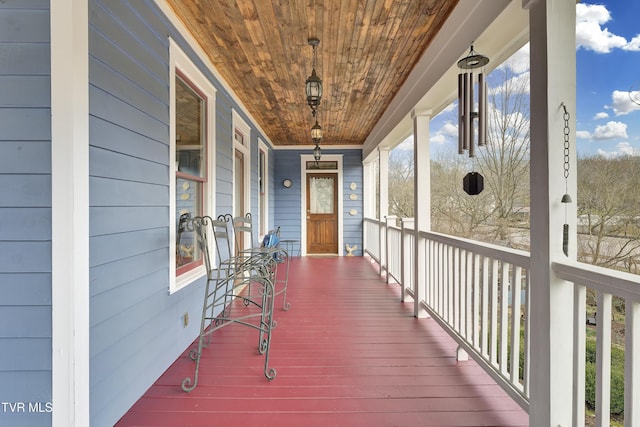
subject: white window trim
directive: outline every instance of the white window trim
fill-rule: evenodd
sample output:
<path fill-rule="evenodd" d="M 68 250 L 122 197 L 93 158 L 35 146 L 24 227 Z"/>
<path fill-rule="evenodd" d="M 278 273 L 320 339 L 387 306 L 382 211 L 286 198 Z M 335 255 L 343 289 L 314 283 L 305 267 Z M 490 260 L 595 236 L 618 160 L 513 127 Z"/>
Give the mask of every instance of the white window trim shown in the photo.
<path fill-rule="evenodd" d="M 301 157 L 301 215 L 301 255 L 306 257 L 307 239 L 306 214 L 306 187 L 307 173 L 337 173 L 338 177 L 338 256 L 344 256 L 344 243 L 343 186 L 343 154 L 323 154 L 320 161 L 333 161 L 337 162 L 337 169 L 307 170 L 306 166 L 307 162 L 315 160 L 312 154 L 302 154 Z"/>
<path fill-rule="evenodd" d="M 235 156 L 235 149 L 243 153 L 244 167 L 244 178 L 243 176 L 244 186 L 243 190 L 245 211 L 243 215 L 251 211 L 251 199 L 250 195 L 251 183 L 251 153 L 250 149 L 251 145 L 251 128 L 235 109 L 232 109 L 232 126 L 233 150 L 233 156 Z M 244 135 L 243 144 L 236 141 L 235 136 L 236 130 Z M 232 162 L 232 175 L 235 180 L 235 158 Z M 245 247 L 250 247 L 253 242 L 244 241 Z M 236 205 L 232 206 L 232 212 L 236 212 Z M 244 237 L 249 240 L 249 235 Z"/>
<path fill-rule="evenodd" d="M 170 63 L 169 72 L 170 98 L 169 102 L 170 112 L 169 169 L 169 240 L 169 293 L 173 294 L 206 274 L 204 265 L 194 269 L 177 277 L 175 268 L 176 262 L 175 247 L 176 237 L 176 190 L 175 186 L 176 164 L 176 148 L 175 139 L 176 131 L 175 90 L 176 68 L 197 87 L 207 99 L 207 115 L 206 119 L 207 129 L 206 151 L 207 155 L 207 180 L 204 192 L 203 208 L 205 213 L 215 218 L 216 170 L 215 154 L 216 150 L 215 142 L 216 90 L 212 84 L 181 49 L 173 39 L 169 38 L 170 44 L 169 51 Z M 214 248 L 210 248 L 210 253 L 215 253 Z"/>

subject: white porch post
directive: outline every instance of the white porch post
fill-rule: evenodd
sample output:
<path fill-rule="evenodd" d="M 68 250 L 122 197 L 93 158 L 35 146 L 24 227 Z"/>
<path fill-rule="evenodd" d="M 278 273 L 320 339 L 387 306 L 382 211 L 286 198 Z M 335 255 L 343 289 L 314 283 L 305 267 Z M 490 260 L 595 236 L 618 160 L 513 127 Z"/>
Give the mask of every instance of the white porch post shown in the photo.
<path fill-rule="evenodd" d="M 373 180 L 372 162 L 363 162 L 363 188 L 362 192 L 363 196 L 363 218 L 375 218 L 375 186 Z M 369 225 L 365 223 L 363 231 L 363 255 L 366 250 L 370 248 L 371 243 L 369 240 Z"/>
<path fill-rule="evenodd" d="M 376 194 L 375 187 L 375 179 L 373 171 L 373 162 L 363 162 L 363 214 L 365 218 L 375 218 L 376 211 L 375 208 L 376 201 L 375 194 Z"/>
<path fill-rule="evenodd" d="M 52 426 L 90 426 L 89 387 L 89 189 L 88 171 L 89 167 L 88 38 L 88 0 L 57 0 L 50 2 L 51 44 L 51 55 L 52 211 L 52 397 L 53 404 Z"/>
<path fill-rule="evenodd" d="M 431 114 L 431 110 L 421 111 L 414 110 L 411 114 L 413 119 L 414 161 L 414 226 L 417 234 L 421 231 L 430 231 L 431 227 L 430 154 L 430 140 L 429 135 Z M 423 318 L 429 316 L 420 303 L 425 298 L 426 288 L 425 276 L 426 270 L 425 261 L 426 250 L 424 242 L 417 238 L 415 240 L 414 275 L 414 317 Z"/>
<path fill-rule="evenodd" d="M 379 219 L 381 223 L 386 222 L 385 218 L 388 216 L 388 170 L 389 152 L 388 148 L 378 148 L 379 156 L 378 155 L 379 166 L 378 170 L 379 194 Z M 385 245 L 386 247 L 386 227 L 380 227 L 379 232 L 379 246 L 380 268 L 380 274 L 382 274 L 383 270 L 387 270 L 387 263 Z"/>
<path fill-rule="evenodd" d="M 575 43 L 575 0 L 523 0 L 523 7 L 528 8 L 530 21 L 531 107 L 531 269 L 530 273 L 531 299 L 531 341 L 530 426 L 572 426 L 572 414 L 573 354 L 572 349 L 573 327 L 573 284 L 557 278 L 551 267 L 553 260 L 565 258 L 562 248 L 563 225 L 566 217 L 570 227 L 570 257 L 575 258 L 576 200 L 575 100 L 576 84 Z M 564 159 L 564 124 L 562 103 L 571 115 L 570 128 L 570 172 L 567 191 L 574 201 L 570 204 L 562 204 L 561 199 L 565 192 L 563 163 Z"/>

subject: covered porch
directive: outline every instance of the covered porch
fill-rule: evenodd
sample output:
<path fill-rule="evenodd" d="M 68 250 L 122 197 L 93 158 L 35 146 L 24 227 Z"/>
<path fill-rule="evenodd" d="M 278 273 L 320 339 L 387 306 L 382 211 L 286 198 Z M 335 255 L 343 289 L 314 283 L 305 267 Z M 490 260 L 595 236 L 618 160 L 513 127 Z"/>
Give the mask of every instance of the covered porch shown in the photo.
<path fill-rule="evenodd" d="M 278 372 L 274 381 L 268 381 L 262 373 L 263 359 L 253 346 L 255 331 L 236 324 L 217 331 L 203 356 L 199 385 L 189 394 L 182 391 L 180 384 L 184 377 L 192 375 L 194 363 L 185 352 L 120 420 L 117 426 L 330 426 L 434 426 L 457 425 L 524 426 L 529 424 L 527 413 L 473 360 L 458 361 L 456 357 L 458 345 L 433 318 L 419 319 L 413 316 L 413 304 L 401 302 L 401 287 L 380 277 L 378 265 L 368 257 L 292 257 L 289 292 L 290 311 L 277 309 L 275 316 L 278 323 L 273 335 L 270 364 Z M 234 308 L 243 309 L 237 300 Z"/>

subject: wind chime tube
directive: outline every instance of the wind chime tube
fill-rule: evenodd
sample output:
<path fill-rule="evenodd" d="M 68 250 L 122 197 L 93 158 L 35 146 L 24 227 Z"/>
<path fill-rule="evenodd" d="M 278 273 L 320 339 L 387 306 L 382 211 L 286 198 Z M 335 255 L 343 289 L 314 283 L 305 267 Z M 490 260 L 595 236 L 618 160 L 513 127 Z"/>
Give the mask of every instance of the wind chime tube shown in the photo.
<path fill-rule="evenodd" d="M 481 147 L 486 145 L 487 123 L 487 113 L 486 109 L 487 101 L 486 102 L 487 94 L 487 86 L 485 78 L 483 73 L 479 73 L 478 78 L 478 146 Z"/>
<path fill-rule="evenodd" d="M 475 140 L 473 120 L 476 114 L 473 110 L 474 104 L 474 84 L 473 73 L 470 73 L 469 90 L 469 95 L 470 115 L 468 135 L 469 141 L 468 145 L 469 147 L 469 157 L 471 158 L 475 157 Z"/>
<path fill-rule="evenodd" d="M 468 151 L 470 141 L 471 115 L 470 100 L 470 85 L 471 87 L 470 73 L 464 73 L 464 89 L 463 102 L 464 106 L 463 129 L 463 149 Z"/>
<path fill-rule="evenodd" d="M 458 154 L 463 154 L 464 151 L 463 146 L 464 122 L 463 123 L 464 113 L 464 98 L 463 94 L 464 88 L 464 82 L 463 84 L 464 74 L 458 74 L 458 122 L 459 126 L 458 135 Z"/>

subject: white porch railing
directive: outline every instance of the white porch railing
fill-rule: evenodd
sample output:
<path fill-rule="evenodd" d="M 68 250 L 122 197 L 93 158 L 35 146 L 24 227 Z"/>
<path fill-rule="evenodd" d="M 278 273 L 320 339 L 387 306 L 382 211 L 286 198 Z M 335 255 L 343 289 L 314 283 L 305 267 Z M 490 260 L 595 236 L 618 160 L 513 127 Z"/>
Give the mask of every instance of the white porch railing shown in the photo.
<path fill-rule="evenodd" d="M 529 359 L 530 351 L 529 328 L 531 315 L 529 292 L 530 255 L 525 252 L 430 232 L 417 233 L 420 245 L 424 245 L 425 259 L 417 261 L 424 263 L 424 277 L 414 278 L 415 231 L 411 220 L 403 220 L 400 227 L 395 225 L 395 218 L 384 221 L 364 219 L 365 252 L 380 263 L 380 273 L 386 272 L 388 282 L 393 279 L 402 286 L 402 295 L 421 296 L 420 304 L 459 344 L 478 363 L 499 383 L 522 408 L 529 410 Z M 573 404 L 574 426 L 585 425 L 586 288 L 594 289 L 597 295 L 596 360 L 596 426 L 609 425 L 611 393 L 611 328 L 612 297 L 623 299 L 625 311 L 624 422 L 627 427 L 640 425 L 640 285 L 638 276 L 575 262 L 571 263 L 553 263 L 553 269 L 559 277 L 575 284 L 574 315 L 575 323 L 573 369 L 574 377 Z"/>

